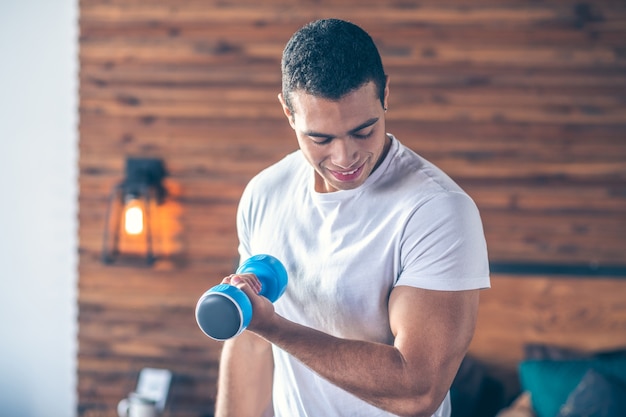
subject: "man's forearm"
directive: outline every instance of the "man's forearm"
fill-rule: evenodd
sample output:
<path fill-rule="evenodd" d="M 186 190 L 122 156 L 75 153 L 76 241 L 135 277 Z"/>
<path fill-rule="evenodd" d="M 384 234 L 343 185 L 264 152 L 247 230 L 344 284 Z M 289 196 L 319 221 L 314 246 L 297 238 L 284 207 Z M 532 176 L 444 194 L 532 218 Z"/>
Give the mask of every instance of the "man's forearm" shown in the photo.
<path fill-rule="evenodd" d="M 415 368 L 408 365 L 398 349 L 390 345 L 354 340 L 341 339 L 292 322 L 277 315 L 275 324 L 263 330 L 257 330 L 259 334 L 278 347 L 295 357 L 326 380 L 377 407 L 399 415 L 417 415 L 414 410 L 422 410 L 425 416 L 432 415 L 443 399 L 432 395 L 432 389 L 434 376 L 430 374 L 425 363 L 422 369 L 422 377 L 416 378 Z"/>

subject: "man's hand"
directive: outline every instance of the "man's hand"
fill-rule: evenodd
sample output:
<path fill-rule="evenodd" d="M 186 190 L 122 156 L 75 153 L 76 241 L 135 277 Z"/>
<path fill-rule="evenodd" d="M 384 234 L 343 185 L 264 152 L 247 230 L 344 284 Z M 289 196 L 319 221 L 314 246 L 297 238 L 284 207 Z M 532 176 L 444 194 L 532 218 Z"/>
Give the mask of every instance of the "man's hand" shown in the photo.
<path fill-rule="evenodd" d="M 270 325 L 275 316 L 275 310 L 273 304 L 266 298 L 258 294 L 262 288 L 262 284 L 256 275 L 248 273 L 243 274 L 232 274 L 222 280 L 222 284 L 229 284 L 234 286 L 243 291 L 250 300 L 253 311 L 252 318 L 247 328 L 252 331 L 259 330 Z"/>

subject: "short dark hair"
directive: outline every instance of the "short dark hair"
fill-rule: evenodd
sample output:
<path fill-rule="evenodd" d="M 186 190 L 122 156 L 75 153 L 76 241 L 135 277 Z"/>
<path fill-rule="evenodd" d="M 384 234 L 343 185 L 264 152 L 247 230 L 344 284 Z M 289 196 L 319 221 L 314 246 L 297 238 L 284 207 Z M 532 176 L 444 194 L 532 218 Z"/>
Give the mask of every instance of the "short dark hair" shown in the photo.
<path fill-rule="evenodd" d="M 307 24 L 297 31 L 288 42 L 283 52 L 281 65 L 282 75 L 282 93 L 287 107 L 293 112 L 290 93 L 297 90 L 319 97 L 332 100 L 338 100 L 347 94 L 359 88 L 368 82 L 373 81 L 377 88 L 381 103 L 384 107 L 384 93 L 386 82 L 386 76 L 378 49 L 369 34 L 355 24 L 337 19 L 321 19 Z"/>

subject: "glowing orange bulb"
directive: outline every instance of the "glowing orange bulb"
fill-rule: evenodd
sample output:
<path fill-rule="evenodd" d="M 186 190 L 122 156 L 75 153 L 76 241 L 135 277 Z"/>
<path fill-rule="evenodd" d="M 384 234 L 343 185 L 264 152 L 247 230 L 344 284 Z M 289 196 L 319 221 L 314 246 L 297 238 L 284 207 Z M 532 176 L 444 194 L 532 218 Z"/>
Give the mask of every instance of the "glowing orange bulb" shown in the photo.
<path fill-rule="evenodd" d="M 126 233 L 130 235 L 138 235 L 143 232 L 144 224 L 144 216 L 143 211 L 139 204 L 137 200 L 133 200 L 127 204 L 124 215 L 124 225 Z"/>

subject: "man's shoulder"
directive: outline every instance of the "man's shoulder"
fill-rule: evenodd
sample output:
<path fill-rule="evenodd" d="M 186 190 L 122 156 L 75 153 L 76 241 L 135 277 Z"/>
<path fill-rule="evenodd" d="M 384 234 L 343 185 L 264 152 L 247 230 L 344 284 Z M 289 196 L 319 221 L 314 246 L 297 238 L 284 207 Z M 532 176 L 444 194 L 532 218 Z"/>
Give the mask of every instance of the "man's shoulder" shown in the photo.
<path fill-rule="evenodd" d="M 382 188 L 387 191 L 390 189 L 406 199 L 422 201 L 438 196 L 449 194 L 463 193 L 461 187 L 445 172 L 435 164 L 419 154 L 415 150 L 404 145 L 394 137 L 397 143 L 391 158 L 390 165 L 381 181 Z"/>

